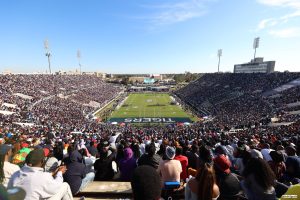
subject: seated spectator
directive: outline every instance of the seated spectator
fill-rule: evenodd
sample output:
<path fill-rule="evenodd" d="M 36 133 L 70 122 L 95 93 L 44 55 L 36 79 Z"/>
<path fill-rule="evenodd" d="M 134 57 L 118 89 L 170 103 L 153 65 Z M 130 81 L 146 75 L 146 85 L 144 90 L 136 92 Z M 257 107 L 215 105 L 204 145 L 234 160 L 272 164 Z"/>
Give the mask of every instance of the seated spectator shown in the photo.
<path fill-rule="evenodd" d="M 103 144 L 97 146 L 99 153 L 96 154 L 100 155 L 100 158 L 94 162 L 94 168 L 96 172 L 95 177 L 95 181 L 107 181 L 112 180 L 115 174 L 112 164 L 114 160 L 115 162 L 116 153 L 115 149 L 111 148 L 110 149 L 107 143 L 107 145 L 103 145 Z"/>
<path fill-rule="evenodd" d="M 197 168 L 198 161 L 199 155 L 198 156 L 199 147 L 197 145 L 193 144 L 191 148 L 191 149 L 192 150 L 187 152 L 188 164 L 188 168 L 198 169 Z"/>
<path fill-rule="evenodd" d="M 70 187 L 67 183 L 63 183 L 63 178 L 62 174 L 66 173 L 66 167 L 64 166 L 58 168 L 54 174 L 44 172 L 42 167 L 44 163 L 44 151 L 41 149 L 37 149 L 30 152 L 26 158 L 26 164 L 22 167 L 20 171 L 16 172 L 12 177 L 8 185 L 8 189 L 15 187 L 19 187 L 25 190 L 26 194 L 25 200 L 38 200 L 43 199 L 54 200 L 58 199 L 69 200 L 73 199 Z"/>
<path fill-rule="evenodd" d="M 137 165 L 136 162 L 136 160 L 133 155 L 134 155 L 132 150 L 130 150 L 132 149 L 128 147 L 124 149 L 124 158 L 120 160 L 119 164 L 120 174 L 120 179 L 123 181 L 130 181 L 132 176 L 133 172 Z"/>
<path fill-rule="evenodd" d="M 212 165 L 206 164 L 204 164 L 202 168 L 199 172 L 195 178 L 190 179 L 186 185 L 185 192 L 185 200 L 196 200 L 200 199 L 211 200 L 217 200 L 220 194 L 218 185 L 216 184 L 215 173 Z"/>
<path fill-rule="evenodd" d="M 205 165 L 205 164 L 209 164 L 212 165 L 213 163 L 213 159 L 211 150 L 207 146 L 203 145 L 199 148 L 199 159 L 197 164 L 197 168 L 193 169 L 194 168 L 189 168 L 188 171 L 188 175 L 192 175 L 190 176 L 196 177 L 197 171 L 201 170 Z"/>
<path fill-rule="evenodd" d="M 161 191 L 160 183 L 161 183 L 160 177 L 153 167 L 145 165 L 141 166 L 140 166 L 135 169 L 132 178 L 131 183 L 133 194 L 133 196 L 134 200 L 158 200 L 160 199 Z"/>
<path fill-rule="evenodd" d="M 174 160 L 175 154 L 175 149 L 172 147 L 168 146 L 166 147 L 165 156 L 165 160 L 162 160 L 159 165 L 157 170 L 160 175 L 162 178 L 162 184 L 169 181 L 175 181 L 180 182 L 180 175 L 182 171 L 182 169 L 180 161 L 176 160 Z"/>
<path fill-rule="evenodd" d="M 97 148 L 93 145 L 95 145 L 95 142 L 93 141 L 91 141 L 89 146 L 87 148 L 88 151 L 91 155 L 92 156 L 96 158 L 97 156 L 98 158 L 98 153 Z"/>
<path fill-rule="evenodd" d="M 300 158 L 296 156 L 289 156 L 286 161 L 286 171 L 283 177 L 283 182 L 288 185 L 292 185 L 299 184 L 300 182 Z"/>
<path fill-rule="evenodd" d="M 266 161 L 262 159 L 258 158 L 251 158 L 245 167 L 243 174 L 243 175 L 245 179 L 241 183 L 242 188 L 245 193 L 247 199 L 250 200 L 275 200 L 276 198 L 275 187 L 274 189 L 275 182 L 275 178 L 276 178 L 272 170 Z"/>
<path fill-rule="evenodd" d="M 161 157 L 157 154 L 155 154 L 156 148 L 154 143 L 150 143 L 152 144 L 148 144 L 145 149 L 146 153 L 141 156 L 138 160 L 138 164 L 139 166 L 144 165 L 148 165 L 156 169 L 157 169 L 161 160 Z"/>
<path fill-rule="evenodd" d="M 282 154 L 277 151 L 272 151 L 271 150 L 270 155 L 272 159 L 272 160 L 268 162 L 275 175 L 277 180 L 281 182 L 282 180 L 283 174 L 285 173 L 286 169 L 285 163 L 283 162 L 284 160 L 283 154 Z"/>
<path fill-rule="evenodd" d="M 20 170 L 20 167 L 17 165 L 10 163 L 12 155 L 12 145 L 3 144 L 1 145 L 0 146 L 0 183 L 2 183 L 4 187 L 7 187 L 7 185 L 12 175 L 16 172 Z"/>
<path fill-rule="evenodd" d="M 66 166 L 68 170 L 66 172 L 64 175 L 64 179 L 70 186 L 73 195 L 77 194 L 77 193 L 85 188 L 88 184 L 94 180 L 94 176 L 95 176 L 94 172 L 90 171 L 88 171 L 87 167 L 82 163 L 83 159 L 83 158 L 76 150 L 71 153 L 70 158 L 70 163 Z"/>
<path fill-rule="evenodd" d="M 183 148 L 181 146 L 177 146 L 179 147 L 176 147 L 176 157 L 175 155 L 174 160 L 176 160 L 180 161 L 182 169 L 182 171 L 180 175 L 181 180 L 184 180 L 185 181 L 188 176 L 187 173 L 188 162 L 188 158 L 186 156 L 182 155 L 183 153 Z"/>
<path fill-rule="evenodd" d="M 238 199 L 241 192 L 240 182 L 235 174 L 231 173 L 230 169 L 231 165 L 230 161 L 223 155 L 220 155 L 215 158 L 214 159 L 214 167 L 216 175 L 216 180 L 220 190 L 220 197 L 217 199 L 224 200 L 231 200 Z"/>

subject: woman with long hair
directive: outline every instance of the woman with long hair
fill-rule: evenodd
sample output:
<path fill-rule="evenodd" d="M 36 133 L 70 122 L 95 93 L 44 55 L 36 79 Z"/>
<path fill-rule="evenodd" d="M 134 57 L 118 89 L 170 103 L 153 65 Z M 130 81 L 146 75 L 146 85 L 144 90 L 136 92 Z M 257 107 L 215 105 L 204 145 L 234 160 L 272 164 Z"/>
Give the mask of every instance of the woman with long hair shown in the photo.
<path fill-rule="evenodd" d="M 245 167 L 243 174 L 244 179 L 241 183 L 241 185 L 246 195 L 247 199 L 252 200 L 275 200 L 276 198 L 275 187 L 274 189 L 275 183 L 275 179 L 276 179 L 275 175 L 270 167 L 266 161 L 260 158 L 251 158 Z"/>
<path fill-rule="evenodd" d="M 186 185 L 185 192 L 185 200 L 216 200 L 219 196 L 220 195 L 219 188 L 216 183 L 215 173 L 214 170 L 213 166 L 207 163 L 205 163 L 201 169 L 202 170 L 198 170 L 196 177 L 191 179 Z"/>

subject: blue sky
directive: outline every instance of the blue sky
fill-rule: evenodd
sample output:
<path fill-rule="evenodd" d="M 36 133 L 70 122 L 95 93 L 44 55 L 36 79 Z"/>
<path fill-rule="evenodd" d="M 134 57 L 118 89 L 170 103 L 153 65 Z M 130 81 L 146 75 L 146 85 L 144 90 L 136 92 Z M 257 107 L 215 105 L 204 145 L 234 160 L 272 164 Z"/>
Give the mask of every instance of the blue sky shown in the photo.
<path fill-rule="evenodd" d="M 51 53 L 52 71 L 78 69 L 77 50 L 80 49 L 81 55 L 82 71 L 97 71 L 111 73 L 181 73 L 186 71 L 195 72 L 216 72 L 218 63 L 217 50 L 223 49 L 220 71 L 233 71 L 233 64 L 248 62 L 253 56 L 253 39 L 258 36 L 262 39 L 256 56 L 264 56 L 266 60 L 276 60 L 276 70 L 300 71 L 300 0 L 25 0 L 2 0 L 0 4 L 0 72 L 7 70 L 14 72 L 32 72 L 45 71 L 48 67 L 47 59 L 45 55 L 44 40 L 48 39 Z"/>

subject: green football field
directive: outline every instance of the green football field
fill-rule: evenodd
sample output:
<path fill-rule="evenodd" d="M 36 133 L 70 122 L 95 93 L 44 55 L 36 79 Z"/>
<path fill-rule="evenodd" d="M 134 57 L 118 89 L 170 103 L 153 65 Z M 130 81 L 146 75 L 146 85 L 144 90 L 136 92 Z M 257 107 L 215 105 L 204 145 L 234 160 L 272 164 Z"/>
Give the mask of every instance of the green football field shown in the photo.
<path fill-rule="evenodd" d="M 113 112 L 110 118 L 115 118 L 144 117 L 175 117 L 192 118 L 192 116 L 186 113 L 180 106 L 176 105 L 171 105 L 171 99 L 169 94 L 159 93 L 142 93 L 138 94 L 134 93 L 129 95 L 125 100 L 123 104 Z"/>

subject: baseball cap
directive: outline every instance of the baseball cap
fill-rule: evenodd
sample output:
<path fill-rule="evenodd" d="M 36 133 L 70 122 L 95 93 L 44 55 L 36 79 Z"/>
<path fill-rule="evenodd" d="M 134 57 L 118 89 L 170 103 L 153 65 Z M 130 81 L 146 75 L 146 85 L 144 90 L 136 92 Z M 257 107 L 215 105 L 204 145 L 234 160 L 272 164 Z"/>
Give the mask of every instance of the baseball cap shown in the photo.
<path fill-rule="evenodd" d="M 175 149 L 173 147 L 167 146 L 166 149 L 166 157 L 171 160 L 174 159 L 175 155 Z"/>
<path fill-rule="evenodd" d="M 214 160 L 214 163 L 217 168 L 223 172 L 227 174 L 231 173 L 230 172 L 230 168 L 231 164 L 229 160 L 223 155 L 221 155 L 217 156 Z"/>

